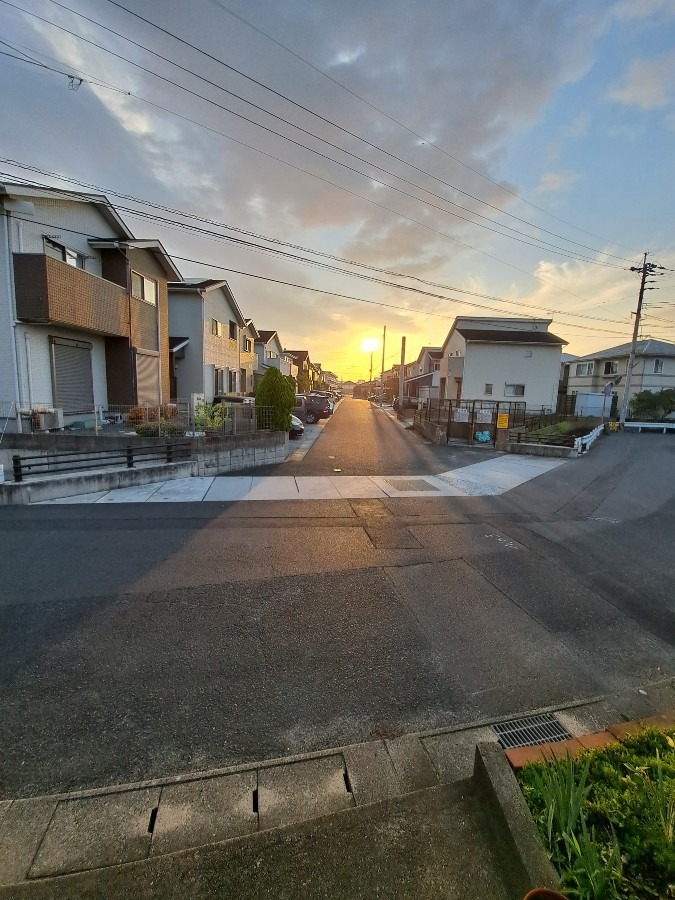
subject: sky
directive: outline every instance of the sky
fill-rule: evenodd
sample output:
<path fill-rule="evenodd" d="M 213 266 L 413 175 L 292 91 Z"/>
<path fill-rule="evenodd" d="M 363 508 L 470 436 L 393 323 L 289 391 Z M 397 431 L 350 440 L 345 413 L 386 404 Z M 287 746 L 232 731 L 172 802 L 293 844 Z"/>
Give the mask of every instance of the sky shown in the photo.
<path fill-rule="evenodd" d="M 385 368 L 399 361 L 404 334 L 409 362 L 423 345 L 440 346 L 457 315 L 551 318 L 550 330 L 568 341 L 566 351 L 577 356 L 630 341 L 637 297 L 642 254 L 666 269 L 646 304 L 640 335 L 675 341 L 675 0 L 424 0 L 416 5 L 400 0 L 284 0 L 284 4 L 264 0 L 0 0 L 0 177 L 78 189 L 78 182 L 106 193 L 137 237 L 160 239 L 183 275 L 226 278 L 243 312 L 260 329 L 278 331 L 285 348 L 309 350 L 311 358 L 344 379 L 368 378 L 370 356 L 359 349 L 364 339 L 377 338 L 376 369 L 381 365 L 383 332 L 386 325 Z"/>

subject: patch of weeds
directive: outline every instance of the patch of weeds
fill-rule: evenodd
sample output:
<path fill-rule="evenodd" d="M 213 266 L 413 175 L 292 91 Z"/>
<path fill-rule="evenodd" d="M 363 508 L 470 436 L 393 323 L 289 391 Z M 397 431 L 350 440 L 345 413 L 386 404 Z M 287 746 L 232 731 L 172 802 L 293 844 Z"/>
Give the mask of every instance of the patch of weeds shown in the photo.
<path fill-rule="evenodd" d="M 623 898 L 675 899 L 675 730 L 664 732 L 646 728 L 639 735 L 601 750 L 587 751 L 576 763 L 571 757 L 548 764 L 530 764 L 517 773 L 520 785 L 550 858 L 560 873 L 564 889 L 569 897 L 608 900 Z"/>

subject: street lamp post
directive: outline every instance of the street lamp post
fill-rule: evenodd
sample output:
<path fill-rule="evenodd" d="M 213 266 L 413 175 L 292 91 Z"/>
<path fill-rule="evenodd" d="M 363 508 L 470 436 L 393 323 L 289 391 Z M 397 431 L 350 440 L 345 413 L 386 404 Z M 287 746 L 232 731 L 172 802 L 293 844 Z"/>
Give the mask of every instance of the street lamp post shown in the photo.
<path fill-rule="evenodd" d="M 373 354 L 378 345 L 377 339 L 371 338 L 363 339 L 361 346 L 362 351 L 370 353 L 370 367 L 369 390 L 369 395 L 372 395 L 373 383 L 372 385 L 373 377 Z"/>

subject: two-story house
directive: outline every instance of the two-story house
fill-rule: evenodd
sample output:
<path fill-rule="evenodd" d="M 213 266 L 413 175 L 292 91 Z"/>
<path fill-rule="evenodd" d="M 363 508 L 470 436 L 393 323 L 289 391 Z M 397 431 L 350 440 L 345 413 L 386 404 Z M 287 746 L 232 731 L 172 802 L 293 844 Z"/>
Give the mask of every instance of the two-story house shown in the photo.
<path fill-rule="evenodd" d="M 173 368 L 177 397 L 188 400 L 196 395 L 211 403 L 215 398 L 245 393 L 248 388 L 249 370 L 253 372 L 253 347 L 243 351 L 246 365 L 242 365 L 242 336 L 247 324 L 226 281 L 214 279 L 192 278 L 169 284 L 169 329 L 175 349 Z"/>
<path fill-rule="evenodd" d="M 0 184 L 0 401 L 9 401 L 19 408 L 47 407 L 56 410 L 63 425 L 85 420 L 114 405 L 156 404 L 170 400 L 168 308 L 167 282 L 181 277 L 159 241 L 136 239 L 105 196 L 13 183 Z"/>
<path fill-rule="evenodd" d="M 623 403 L 631 344 L 630 342 L 618 346 L 588 354 L 571 363 L 567 386 L 568 394 L 601 393 L 605 386 L 619 378 L 619 383 L 611 388 L 613 394 L 617 396 L 619 410 Z M 630 397 L 642 391 L 650 391 L 654 392 L 675 387 L 675 344 L 650 338 L 637 341 L 635 359 L 631 378 Z"/>
<path fill-rule="evenodd" d="M 260 330 L 255 343 L 256 363 L 256 379 L 262 378 L 269 367 L 278 368 L 283 375 L 297 377 L 297 367 L 294 359 L 291 354 L 283 350 L 282 344 L 277 331 L 267 330 Z"/>
<path fill-rule="evenodd" d="M 408 397 L 433 398 L 439 398 L 440 374 L 440 365 L 442 356 L 441 347 L 422 347 L 416 361 L 405 365 L 404 380 L 404 395 Z"/>
<path fill-rule="evenodd" d="M 463 400 L 517 401 L 525 403 L 528 409 L 550 408 L 556 410 L 561 361 L 562 347 L 568 342 L 548 331 L 551 319 L 459 317 L 454 322 L 441 348 L 439 393 L 442 399 Z"/>
<path fill-rule="evenodd" d="M 298 371 L 296 378 L 298 392 L 306 392 L 312 390 L 317 386 L 316 371 L 316 366 L 311 362 L 308 350 L 285 350 L 284 353 L 292 358 L 297 367 Z"/>

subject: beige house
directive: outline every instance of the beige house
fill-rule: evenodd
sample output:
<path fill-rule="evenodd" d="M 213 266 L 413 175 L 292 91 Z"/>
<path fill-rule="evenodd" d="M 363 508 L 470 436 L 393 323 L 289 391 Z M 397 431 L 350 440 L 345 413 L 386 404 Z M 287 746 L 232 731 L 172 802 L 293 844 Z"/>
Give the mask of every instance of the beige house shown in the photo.
<path fill-rule="evenodd" d="M 169 331 L 171 339 L 171 373 L 177 398 L 187 400 L 196 395 L 209 402 L 219 397 L 244 393 L 253 388 L 249 384 L 249 371 L 252 379 L 254 359 L 253 347 L 245 344 L 247 324 L 226 281 L 195 278 L 169 284 Z"/>
<path fill-rule="evenodd" d="M 562 348 L 567 342 L 549 331 L 550 319 L 457 317 L 442 346 L 439 373 L 439 394 L 441 399 L 511 401 L 525 402 L 528 409 L 556 409 L 561 363 Z"/>
<path fill-rule="evenodd" d="M 623 402 L 631 342 L 589 354 L 571 362 L 568 383 L 568 394 L 587 393 L 600 393 L 607 384 L 620 376 L 619 384 L 613 387 L 612 393 L 617 394 L 619 409 Z M 675 388 L 675 344 L 649 338 L 637 342 L 635 360 L 631 380 L 630 397 L 642 391 L 656 392 L 669 388 Z"/>

